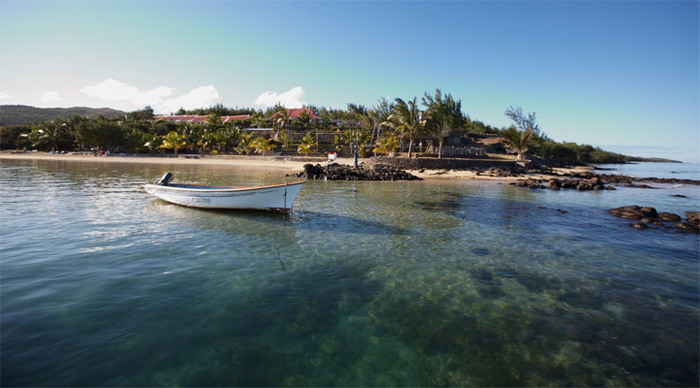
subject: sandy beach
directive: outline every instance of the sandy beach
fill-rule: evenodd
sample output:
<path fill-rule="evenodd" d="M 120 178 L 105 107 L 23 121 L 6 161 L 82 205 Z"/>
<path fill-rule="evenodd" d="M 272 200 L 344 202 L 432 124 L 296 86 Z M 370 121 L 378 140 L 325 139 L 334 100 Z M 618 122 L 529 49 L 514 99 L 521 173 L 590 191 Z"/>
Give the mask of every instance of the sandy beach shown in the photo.
<path fill-rule="evenodd" d="M 316 164 L 324 164 L 329 162 L 322 158 L 294 158 L 282 156 L 236 155 L 198 155 L 162 156 L 128 156 L 114 155 L 97 157 L 91 154 L 53 154 L 45 152 L 28 152 L 24 153 L 0 152 L 0 159 L 29 160 L 46 160 L 76 162 L 109 163 L 160 164 L 223 166 L 235 166 L 248 168 L 283 169 L 291 173 L 303 171 L 305 165 L 309 163 Z M 478 175 L 473 171 L 467 170 L 408 170 L 408 172 L 422 179 L 429 180 L 495 180 L 508 182 L 520 179 L 531 178 L 545 178 L 549 176 L 540 174 L 530 174 L 526 177 L 497 177 Z M 560 174 L 589 170 L 588 166 L 568 169 L 559 168 L 554 170 Z M 333 162 L 352 166 L 353 158 L 338 158 Z M 364 159 L 360 159 L 361 164 Z"/>

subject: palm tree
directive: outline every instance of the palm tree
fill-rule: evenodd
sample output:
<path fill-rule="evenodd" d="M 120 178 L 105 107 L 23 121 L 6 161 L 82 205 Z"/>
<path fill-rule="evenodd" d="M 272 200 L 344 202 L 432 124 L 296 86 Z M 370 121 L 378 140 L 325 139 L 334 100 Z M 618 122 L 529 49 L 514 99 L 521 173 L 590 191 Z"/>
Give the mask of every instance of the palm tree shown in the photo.
<path fill-rule="evenodd" d="M 164 148 L 160 146 L 164 143 L 162 137 L 154 133 L 153 134 L 149 133 L 145 135 L 145 139 L 149 141 L 143 144 L 143 146 L 148 148 L 150 152 L 152 152 L 156 149 L 164 149 Z"/>
<path fill-rule="evenodd" d="M 396 133 L 409 139 L 409 146 L 408 157 L 412 158 L 412 148 L 414 139 L 421 131 L 425 124 L 421 117 L 421 115 L 417 105 L 417 98 L 414 97 L 413 101 L 406 102 L 400 98 L 397 98 L 391 113 L 386 121 L 381 124 L 388 126 L 393 129 Z"/>
<path fill-rule="evenodd" d="M 257 137 L 250 142 L 250 146 L 257 152 L 264 155 L 270 150 L 274 149 L 275 145 L 268 139 L 264 137 Z"/>
<path fill-rule="evenodd" d="M 282 128 L 283 128 L 287 125 L 287 121 L 289 120 L 287 109 L 283 107 L 281 107 L 276 111 L 277 119 L 275 120 L 275 124 L 277 128 L 277 130 L 275 135 L 275 139 L 279 139 L 280 132 Z"/>
<path fill-rule="evenodd" d="M 219 131 L 219 135 L 217 139 L 217 146 L 221 147 L 224 149 L 230 148 L 234 145 L 241 134 L 241 128 L 235 125 L 227 124 Z"/>
<path fill-rule="evenodd" d="M 381 133 L 381 129 L 384 123 L 388 118 L 393 108 L 393 106 L 387 99 L 383 97 L 378 100 L 378 105 L 370 110 L 368 114 L 372 116 L 374 125 L 372 132 L 372 140 L 379 140 Z"/>
<path fill-rule="evenodd" d="M 259 111 L 257 111 L 251 114 L 251 124 L 258 128 L 263 128 L 261 127 L 265 124 L 265 120 L 262 113 Z"/>
<path fill-rule="evenodd" d="M 179 149 L 187 144 L 183 137 L 174 131 L 170 131 L 169 133 L 163 136 L 163 143 L 160 148 L 172 149 L 177 157 Z"/>
<path fill-rule="evenodd" d="M 244 154 L 248 155 L 254 149 L 251 144 L 252 140 L 252 134 L 248 132 L 244 132 L 246 133 L 241 133 L 238 139 L 238 145 L 234 149 L 240 154 Z"/>
<path fill-rule="evenodd" d="M 430 96 L 426 91 L 422 100 L 423 105 L 427 107 L 426 116 L 428 127 L 432 129 L 433 134 L 437 137 L 439 145 L 438 154 L 438 158 L 441 158 L 444 138 L 448 136 L 452 130 L 461 127 L 464 121 L 464 117 L 461 111 L 461 100 L 455 101 L 449 92 L 443 99 L 440 89 L 436 89 L 434 96 Z"/>
<path fill-rule="evenodd" d="M 311 114 L 309 111 L 305 110 L 299 114 L 299 121 L 305 129 L 305 130 L 309 130 L 310 124 L 313 118 L 312 119 Z"/>
<path fill-rule="evenodd" d="M 222 126 L 221 116 L 218 114 L 213 112 L 208 115 L 208 116 L 205 122 L 207 126 L 210 126 L 216 128 Z"/>
<path fill-rule="evenodd" d="M 299 115 L 299 120 L 303 127 L 308 131 L 312 119 L 311 115 L 308 110 L 303 110 Z M 318 135 L 318 127 L 315 128 L 316 144 L 316 151 L 318 151 L 318 142 L 319 144 Z"/>
<path fill-rule="evenodd" d="M 535 111 L 526 115 L 525 115 L 521 107 L 517 107 L 509 106 L 505 112 L 505 115 L 509 117 L 515 124 L 514 128 L 512 127 L 502 133 L 505 138 L 506 144 L 512 147 L 517 153 L 517 160 L 520 161 L 524 160 L 525 154 L 528 150 L 528 144 L 531 134 L 539 135 L 540 127 L 535 123 L 536 117 Z"/>
<path fill-rule="evenodd" d="M 516 160 L 521 161 L 525 160 L 525 154 L 528 150 L 528 142 L 530 137 L 533 132 L 533 128 L 525 131 L 518 131 L 516 128 L 512 127 L 501 133 L 505 139 L 505 143 L 516 151 L 517 155 Z"/>
<path fill-rule="evenodd" d="M 59 148 L 59 142 L 64 135 L 67 135 L 66 124 L 52 121 L 50 122 L 45 122 L 41 124 L 33 130 L 30 137 L 33 141 L 33 145 L 36 147 L 42 147 L 46 145 L 51 146 L 53 151 L 57 151 Z"/>
<path fill-rule="evenodd" d="M 307 155 L 313 151 L 311 150 L 318 146 L 317 145 L 311 133 L 312 132 L 307 132 L 307 134 L 302 138 L 299 146 L 298 147 L 297 152 L 300 153 Z"/>
<path fill-rule="evenodd" d="M 375 147 L 372 152 L 379 153 L 384 153 L 391 156 L 391 155 L 398 147 L 398 140 L 396 136 L 392 134 L 389 134 L 382 137 L 375 142 Z"/>
<path fill-rule="evenodd" d="M 96 136 L 94 132 L 94 126 L 90 120 L 82 116 L 74 115 L 69 118 L 67 122 L 67 128 L 78 144 L 80 149 L 94 145 L 98 142 L 95 141 Z"/>
<path fill-rule="evenodd" d="M 334 137 L 333 142 L 334 150 L 339 153 L 344 148 L 346 144 L 344 135 L 341 133 L 339 129 L 338 129 L 335 136 Z"/>

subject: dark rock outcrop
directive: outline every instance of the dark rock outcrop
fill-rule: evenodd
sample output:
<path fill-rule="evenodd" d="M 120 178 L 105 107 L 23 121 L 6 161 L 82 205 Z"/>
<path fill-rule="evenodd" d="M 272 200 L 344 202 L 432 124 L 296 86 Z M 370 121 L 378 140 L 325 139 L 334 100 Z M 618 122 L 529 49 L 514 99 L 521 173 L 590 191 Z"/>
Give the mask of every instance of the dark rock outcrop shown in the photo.
<path fill-rule="evenodd" d="M 548 179 L 543 185 L 544 180 L 531 178 L 516 181 L 510 184 L 518 187 L 543 188 L 554 190 L 567 189 L 574 189 L 578 191 L 601 190 L 614 190 L 613 186 L 606 186 L 600 178 L 596 176 L 590 177 L 562 179 L 553 177 Z"/>
<path fill-rule="evenodd" d="M 607 211 L 614 216 L 632 220 L 637 220 L 640 222 L 633 224 L 627 224 L 638 229 L 648 229 L 650 224 L 661 226 L 665 228 L 671 228 L 664 222 L 671 222 L 679 230 L 695 233 L 700 233 L 700 228 L 697 223 L 699 221 L 700 212 L 687 211 L 685 214 L 687 218 L 687 222 L 681 222 L 681 217 L 676 214 L 665 212 L 658 212 L 654 207 L 642 207 L 635 205 L 631 205 L 610 209 Z"/>
<path fill-rule="evenodd" d="M 681 221 L 681 217 L 679 215 L 671 213 L 665 212 L 660 212 L 662 213 L 658 213 L 658 218 L 664 221 L 668 221 L 679 222 Z"/>
<path fill-rule="evenodd" d="M 517 164 L 513 164 L 508 166 L 493 167 L 487 168 L 476 168 L 474 173 L 478 176 L 506 177 L 517 177 L 521 176 L 526 173 L 526 170 L 521 166 Z"/>
<path fill-rule="evenodd" d="M 629 206 L 625 206 L 607 210 L 611 215 L 623 218 L 635 220 L 640 220 L 644 218 L 657 218 L 658 214 L 655 208 L 649 207 L 640 207 L 636 205 Z M 670 212 L 665 214 L 671 214 Z"/>
<path fill-rule="evenodd" d="M 650 188 L 651 186 L 641 182 L 647 182 L 667 184 L 677 184 L 700 185 L 700 181 L 689 179 L 663 178 L 649 177 L 641 177 L 641 178 L 622 175 L 600 174 L 599 176 L 604 183 L 609 184 L 620 184 L 632 187 Z"/>
<path fill-rule="evenodd" d="M 686 210 L 685 215 L 689 223 L 696 225 L 700 225 L 700 211 L 687 211 Z"/>
<path fill-rule="evenodd" d="M 407 180 L 420 180 L 420 178 L 401 170 L 388 166 L 374 164 L 370 168 L 366 168 L 362 165 L 357 168 L 347 165 L 342 165 L 335 163 L 323 166 L 320 164 L 308 164 L 304 165 L 304 171 L 293 175 L 296 177 L 303 177 L 309 179 L 340 180 L 371 180 L 384 181 Z"/>

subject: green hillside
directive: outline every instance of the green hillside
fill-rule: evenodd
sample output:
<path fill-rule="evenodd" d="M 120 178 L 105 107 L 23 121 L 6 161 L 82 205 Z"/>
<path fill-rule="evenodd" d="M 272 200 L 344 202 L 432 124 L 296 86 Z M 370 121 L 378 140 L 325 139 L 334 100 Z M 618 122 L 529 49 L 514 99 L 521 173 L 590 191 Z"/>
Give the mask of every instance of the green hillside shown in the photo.
<path fill-rule="evenodd" d="M 11 125 L 34 124 L 75 115 L 91 118 L 96 118 L 100 116 L 108 117 L 122 116 L 127 113 L 109 108 L 94 108 L 82 107 L 60 108 L 40 108 L 23 105 L 0 105 L 0 125 Z"/>

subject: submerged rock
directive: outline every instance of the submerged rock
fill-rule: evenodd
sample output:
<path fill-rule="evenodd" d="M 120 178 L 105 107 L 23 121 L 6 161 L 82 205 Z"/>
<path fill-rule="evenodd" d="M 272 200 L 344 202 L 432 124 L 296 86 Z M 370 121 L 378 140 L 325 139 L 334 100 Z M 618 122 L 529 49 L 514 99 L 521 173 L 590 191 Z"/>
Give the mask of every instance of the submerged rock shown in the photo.
<path fill-rule="evenodd" d="M 670 230 L 670 227 L 663 222 L 672 222 L 675 227 L 679 230 L 695 233 L 700 233 L 700 228 L 698 225 L 700 213 L 691 211 L 685 212 L 687 218 L 687 222 L 681 222 L 681 217 L 676 214 L 665 212 L 658 212 L 654 207 L 642 207 L 635 205 L 631 205 L 610 209 L 607 211 L 614 216 L 632 220 L 638 220 L 639 222 L 635 224 L 627 224 L 638 229 L 648 229 L 650 224 L 661 226 Z"/>
<path fill-rule="evenodd" d="M 631 205 L 629 206 L 625 206 L 607 210 L 608 212 L 614 216 L 629 219 L 636 220 L 640 220 L 643 218 L 657 218 L 657 212 L 655 208 L 647 207 L 642 208 L 636 205 Z"/>
<path fill-rule="evenodd" d="M 695 234 L 700 233 L 700 230 L 698 226 L 694 224 L 687 222 L 677 222 L 675 226 L 679 229 L 690 232 L 697 233 Z"/>
<path fill-rule="evenodd" d="M 670 221 L 679 222 L 681 221 L 681 217 L 679 215 L 671 213 L 666 212 L 662 212 L 658 214 L 658 218 L 659 218 L 664 221 Z"/>
<path fill-rule="evenodd" d="M 685 215 L 689 223 L 696 225 L 700 225 L 700 211 L 687 211 L 686 210 Z"/>
<path fill-rule="evenodd" d="M 578 191 L 603 190 L 614 190 L 614 188 L 610 186 L 606 186 L 600 178 L 596 176 L 590 177 L 586 175 L 582 178 L 570 178 L 562 179 L 554 177 L 548 179 L 546 184 L 541 184 L 545 180 L 541 180 L 530 178 L 513 182 L 510 184 L 518 187 L 543 188 L 554 190 L 569 189 L 574 189 Z"/>

